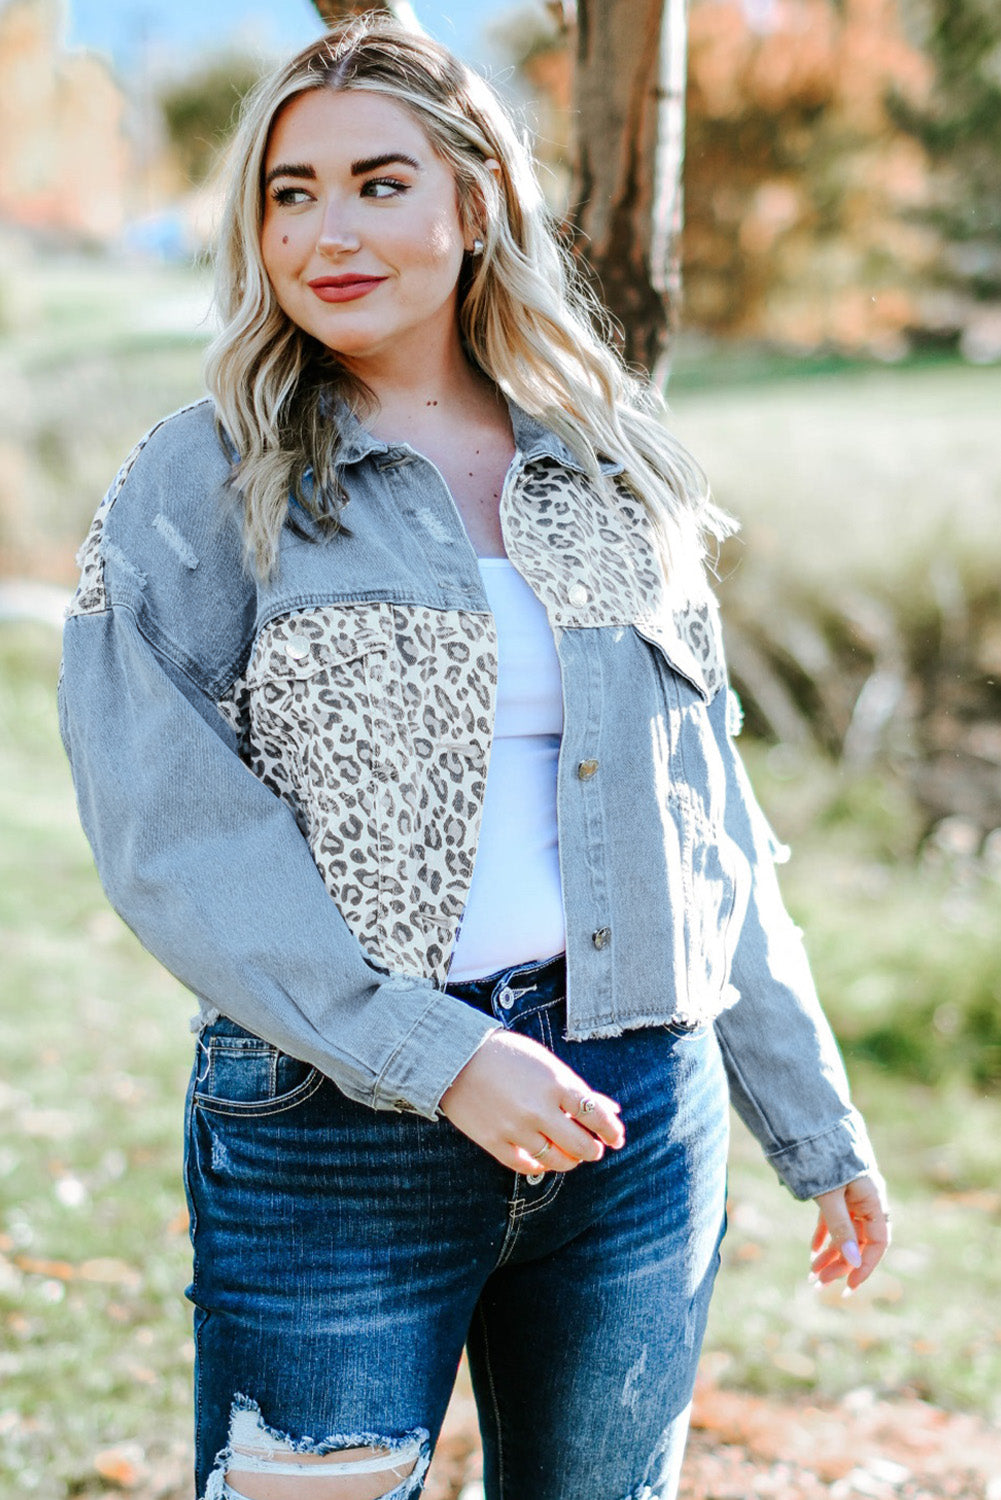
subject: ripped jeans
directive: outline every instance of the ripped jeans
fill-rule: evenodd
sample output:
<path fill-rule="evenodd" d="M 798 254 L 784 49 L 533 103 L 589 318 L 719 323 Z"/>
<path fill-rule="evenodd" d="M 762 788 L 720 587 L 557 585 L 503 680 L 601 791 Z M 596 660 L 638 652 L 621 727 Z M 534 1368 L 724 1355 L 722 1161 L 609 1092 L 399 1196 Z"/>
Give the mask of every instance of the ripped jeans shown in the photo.
<path fill-rule="evenodd" d="M 565 1042 L 563 960 L 552 960 L 451 987 L 455 993 L 555 1051 L 593 1087 L 620 1101 L 627 1138 L 623 1150 L 538 1182 L 505 1169 L 443 1119 L 376 1111 L 349 1100 L 325 1077 L 223 1018 L 201 1031 L 188 1097 L 185 1168 L 194 1252 L 197 1490 L 198 1500 L 239 1500 L 269 1475 L 276 1495 L 368 1495 L 407 1500 L 420 1492 L 465 1344 L 480 1417 L 487 1500 L 674 1500 L 691 1397 L 723 1230 L 727 1133 L 726 1084 L 713 1030 L 642 1029 L 599 1041 Z"/>

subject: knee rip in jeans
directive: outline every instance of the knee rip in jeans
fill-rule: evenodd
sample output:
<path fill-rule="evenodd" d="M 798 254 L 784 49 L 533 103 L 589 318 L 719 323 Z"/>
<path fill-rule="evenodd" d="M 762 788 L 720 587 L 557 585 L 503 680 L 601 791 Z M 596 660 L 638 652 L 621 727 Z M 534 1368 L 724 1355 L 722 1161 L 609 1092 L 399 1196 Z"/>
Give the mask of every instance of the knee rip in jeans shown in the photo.
<path fill-rule="evenodd" d="M 381 1437 L 371 1433 L 330 1435 L 317 1442 L 310 1438 L 294 1439 L 265 1425 L 258 1405 L 243 1396 L 236 1396 L 231 1413 L 228 1445 L 218 1455 L 203 1500 L 406 1500 L 417 1495 L 429 1464 L 429 1434 L 421 1427 L 400 1437 Z"/>

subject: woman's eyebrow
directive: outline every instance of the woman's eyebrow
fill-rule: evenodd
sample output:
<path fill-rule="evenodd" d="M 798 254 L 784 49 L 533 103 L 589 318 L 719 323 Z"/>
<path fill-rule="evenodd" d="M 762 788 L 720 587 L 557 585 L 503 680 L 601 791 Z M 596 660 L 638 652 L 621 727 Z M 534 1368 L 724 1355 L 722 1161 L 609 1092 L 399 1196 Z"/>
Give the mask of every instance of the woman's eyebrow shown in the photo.
<path fill-rule="evenodd" d="M 367 158 L 357 160 L 351 164 L 350 170 L 351 176 L 360 176 L 391 164 L 403 164 L 418 172 L 422 170 L 421 164 L 414 158 L 403 152 L 391 151 Z M 305 163 L 278 163 L 267 172 L 264 183 L 265 188 L 276 178 L 281 176 L 302 180 L 316 180 L 316 173 L 312 166 Z"/>
<path fill-rule="evenodd" d="M 264 184 L 266 188 L 276 177 L 285 176 L 302 180 L 315 180 L 316 175 L 314 169 L 311 165 L 303 163 L 295 164 L 278 163 L 267 172 Z"/>
<path fill-rule="evenodd" d="M 350 170 L 352 176 L 358 176 L 385 166 L 398 163 L 406 165 L 418 172 L 422 170 L 421 165 L 416 159 L 402 152 L 395 151 L 381 154 L 353 162 Z"/>

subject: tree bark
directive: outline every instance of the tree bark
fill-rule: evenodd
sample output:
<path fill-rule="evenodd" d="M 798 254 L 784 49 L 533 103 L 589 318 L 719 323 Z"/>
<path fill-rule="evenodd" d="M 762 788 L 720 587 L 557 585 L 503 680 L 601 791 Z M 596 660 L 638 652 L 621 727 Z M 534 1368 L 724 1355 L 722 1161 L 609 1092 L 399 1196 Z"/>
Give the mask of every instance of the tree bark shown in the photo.
<path fill-rule="evenodd" d="M 576 135 L 573 154 L 572 215 L 581 252 L 595 279 L 600 297 L 620 326 L 625 358 L 644 367 L 659 382 L 665 381 L 679 301 L 687 20 L 685 0 L 577 0 L 574 33 Z"/>
<path fill-rule="evenodd" d="M 384 0 L 384 3 L 372 3 L 372 0 L 312 0 L 323 21 L 331 22 L 376 11 L 387 12 L 402 24 L 414 29 L 420 29 L 412 6 L 408 0 Z"/>

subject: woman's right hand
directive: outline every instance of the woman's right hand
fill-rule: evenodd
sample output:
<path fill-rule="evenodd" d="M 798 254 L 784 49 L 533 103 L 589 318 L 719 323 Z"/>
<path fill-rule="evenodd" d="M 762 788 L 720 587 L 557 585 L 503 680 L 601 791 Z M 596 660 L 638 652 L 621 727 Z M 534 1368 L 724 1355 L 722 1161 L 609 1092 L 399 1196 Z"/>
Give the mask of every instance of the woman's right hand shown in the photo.
<path fill-rule="evenodd" d="M 523 1174 L 570 1170 L 581 1162 L 601 1160 L 606 1145 L 616 1150 L 624 1144 L 625 1134 L 617 1104 L 607 1096 L 591 1091 L 583 1080 L 542 1045 L 514 1033 L 500 1030 L 491 1033 L 442 1096 L 440 1108 L 449 1121 L 506 1167 Z"/>

